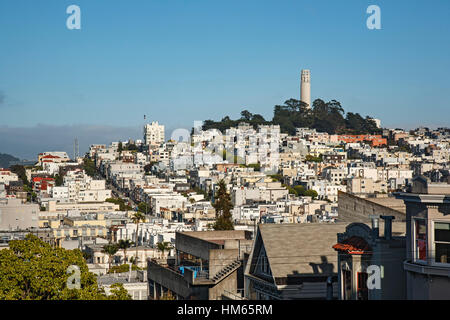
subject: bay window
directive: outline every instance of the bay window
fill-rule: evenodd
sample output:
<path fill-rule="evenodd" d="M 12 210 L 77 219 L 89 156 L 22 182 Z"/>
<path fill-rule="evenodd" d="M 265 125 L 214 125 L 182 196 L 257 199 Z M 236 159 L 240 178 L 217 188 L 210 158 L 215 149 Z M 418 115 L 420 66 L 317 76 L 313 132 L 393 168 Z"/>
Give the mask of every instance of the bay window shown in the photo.
<path fill-rule="evenodd" d="M 435 258 L 435 262 L 440 263 L 450 263 L 450 223 L 440 222 L 434 222 L 434 242 Z"/>

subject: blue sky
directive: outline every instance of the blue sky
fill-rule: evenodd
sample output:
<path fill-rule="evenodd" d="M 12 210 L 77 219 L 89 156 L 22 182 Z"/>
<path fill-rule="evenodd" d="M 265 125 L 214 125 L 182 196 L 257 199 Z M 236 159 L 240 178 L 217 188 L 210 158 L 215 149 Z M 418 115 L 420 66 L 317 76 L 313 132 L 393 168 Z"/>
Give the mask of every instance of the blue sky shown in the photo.
<path fill-rule="evenodd" d="M 33 129 L 54 128 L 47 133 L 53 135 L 64 127 L 79 128 L 105 127 L 130 128 L 129 135 L 140 134 L 144 114 L 151 120 L 156 119 L 170 129 L 192 126 L 194 120 L 219 119 L 226 115 L 235 119 L 244 108 L 271 119 L 274 105 L 299 96 L 299 75 L 302 68 L 310 69 L 312 74 L 312 98 L 335 99 L 341 102 L 345 110 L 377 117 L 386 127 L 448 126 L 450 104 L 446 96 L 450 89 L 450 42 L 450 4 L 449 0 L 371 1 L 357 0 L 335 1 L 255 1 L 251 0 L 229 1 L 163 1 L 43 0 L 39 1 L 1 0 L 0 5 L 0 129 L 0 151 L 26 155 L 28 146 L 15 144 L 13 135 L 21 128 L 32 136 Z M 366 7 L 376 3 L 381 9 L 382 30 L 368 30 L 366 26 Z M 66 25 L 66 9 L 71 3 L 81 7 L 81 30 L 67 30 Z M 86 143 L 108 142 L 109 136 L 105 135 L 105 141 L 90 141 L 86 135 Z M 73 140 L 60 142 L 70 150 Z M 74 131 L 74 136 L 87 133 Z"/>

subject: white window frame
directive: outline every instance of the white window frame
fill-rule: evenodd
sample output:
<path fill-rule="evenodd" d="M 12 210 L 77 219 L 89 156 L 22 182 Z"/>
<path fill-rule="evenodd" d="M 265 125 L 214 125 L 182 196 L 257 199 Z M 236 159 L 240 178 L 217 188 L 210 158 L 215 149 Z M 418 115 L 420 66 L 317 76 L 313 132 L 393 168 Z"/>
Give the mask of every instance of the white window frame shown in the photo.
<path fill-rule="evenodd" d="M 432 231 L 431 237 L 432 249 L 432 254 L 431 265 L 435 266 L 450 267 L 450 263 L 445 263 L 437 262 L 435 261 L 436 257 L 435 240 L 435 223 L 445 223 L 450 224 L 450 222 L 449 220 L 445 220 L 437 219 L 438 220 L 433 220 L 431 221 Z"/>

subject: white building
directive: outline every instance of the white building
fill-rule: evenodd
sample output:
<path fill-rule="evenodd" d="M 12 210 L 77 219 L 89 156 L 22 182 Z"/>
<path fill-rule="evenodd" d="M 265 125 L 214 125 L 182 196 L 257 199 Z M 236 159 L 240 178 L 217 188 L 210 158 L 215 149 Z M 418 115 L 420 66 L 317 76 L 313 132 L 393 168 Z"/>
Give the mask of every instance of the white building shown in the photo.
<path fill-rule="evenodd" d="M 165 136 L 165 132 L 164 125 L 160 125 L 157 121 L 155 122 L 150 123 L 152 124 L 146 124 L 144 127 L 144 141 L 145 145 L 158 145 L 164 142 Z"/>

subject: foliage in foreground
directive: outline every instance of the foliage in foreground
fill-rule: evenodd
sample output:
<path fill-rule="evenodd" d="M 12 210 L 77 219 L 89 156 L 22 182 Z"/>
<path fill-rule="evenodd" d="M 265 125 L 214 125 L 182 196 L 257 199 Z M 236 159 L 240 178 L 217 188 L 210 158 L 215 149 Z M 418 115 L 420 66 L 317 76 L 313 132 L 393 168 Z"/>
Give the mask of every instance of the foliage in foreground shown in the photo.
<path fill-rule="evenodd" d="M 110 296 L 106 295 L 103 289 L 98 287 L 96 276 L 89 272 L 87 265 L 80 250 L 68 250 L 61 248 L 54 248 L 30 233 L 24 240 L 14 240 L 9 243 L 9 249 L 0 250 L 0 300 L 108 300 L 127 299 L 122 285 L 117 285 Z M 80 289 L 68 289 L 67 280 L 76 272 L 66 273 L 70 265 L 76 265 L 80 271 Z"/>

